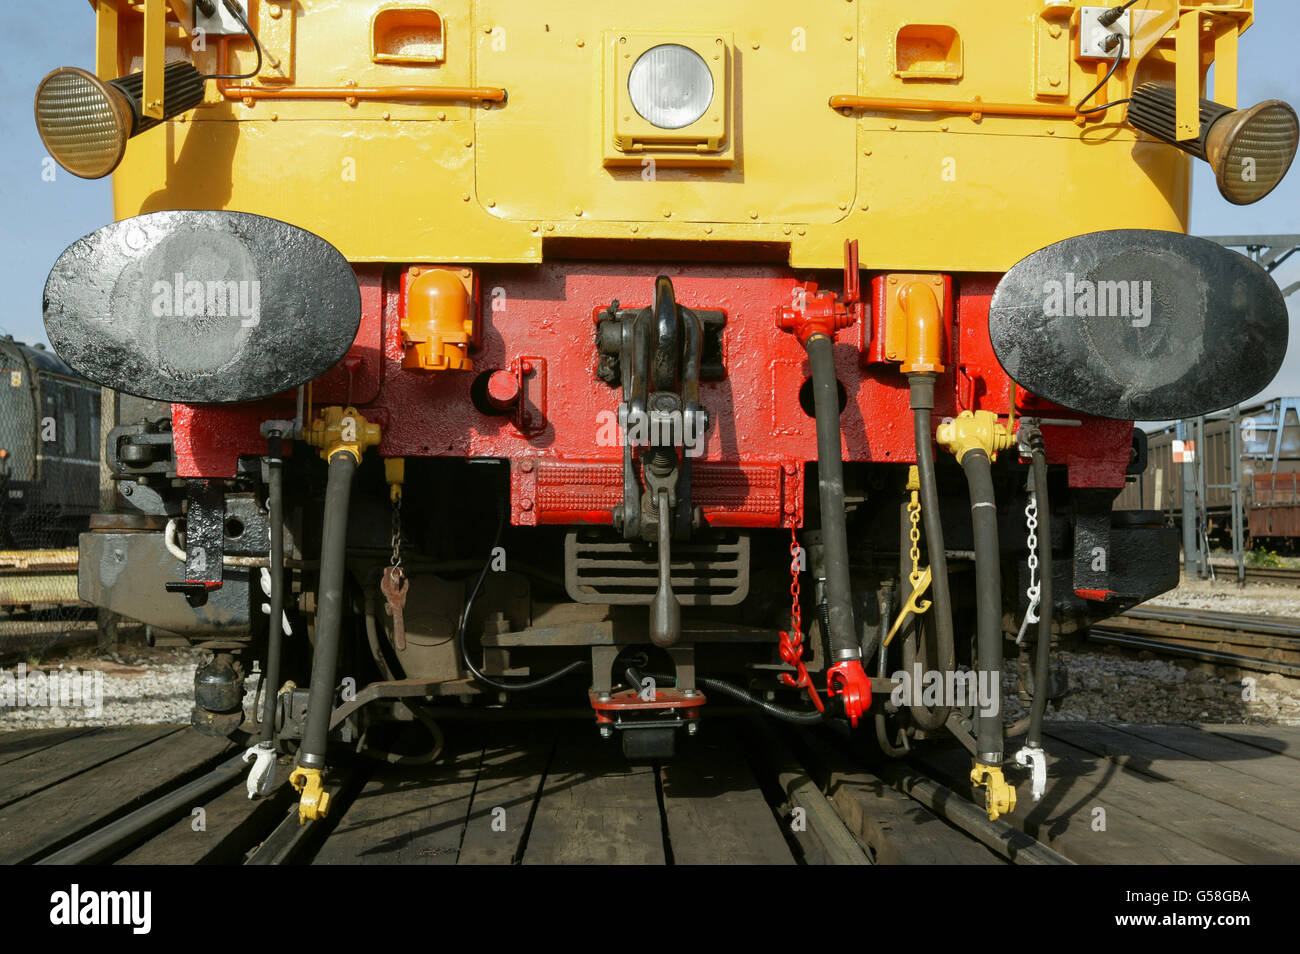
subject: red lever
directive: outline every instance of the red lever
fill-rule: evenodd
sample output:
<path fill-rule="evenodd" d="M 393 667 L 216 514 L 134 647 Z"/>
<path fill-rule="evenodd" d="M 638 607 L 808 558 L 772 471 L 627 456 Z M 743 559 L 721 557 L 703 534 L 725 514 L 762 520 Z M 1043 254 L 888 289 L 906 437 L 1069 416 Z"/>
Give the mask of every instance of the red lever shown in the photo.
<path fill-rule="evenodd" d="M 830 668 L 827 673 L 828 694 L 832 696 L 842 694 L 845 712 L 854 728 L 870 707 L 872 695 L 871 681 L 864 671 L 860 659 L 842 661 Z"/>

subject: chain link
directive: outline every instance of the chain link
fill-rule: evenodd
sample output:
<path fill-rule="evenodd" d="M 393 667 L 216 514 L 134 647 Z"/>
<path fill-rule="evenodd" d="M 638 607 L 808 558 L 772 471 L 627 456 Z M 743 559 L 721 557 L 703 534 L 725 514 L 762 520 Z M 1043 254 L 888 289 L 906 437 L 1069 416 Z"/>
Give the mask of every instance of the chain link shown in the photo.
<path fill-rule="evenodd" d="M 791 526 L 791 540 L 790 545 L 792 582 L 790 586 L 790 591 L 792 600 L 791 609 L 791 630 L 793 634 L 802 634 L 800 599 L 800 560 L 802 549 L 798 543 L 795 528 Z"/>
<path fill-rule="evenodd" d="M 918 491 L 913 490 L 911 494 L 910 500 L 907 506 L 911 527 L 909 533 L 909 538 L 911 542 L 910 553 L 912 568 L 909 578 L 913 588 L 917 587 L 921 581 L 922 575 L 919 564 L 920 556 L 919 544 L 920 538 L 919 524 L 921 508 Z"/>
<path fill-rule="evenodd" d="M 401 498 L 398 494 L 392 501 L 392 532 L 391 539 L 392 551 L 390 562 L 395 574 L 399 578 L 405 575 L 402 566 L 401 539 L 402 530 L 401 517 Z"/>
<path fill-rule="evenodd" d="M 1025 513 L 1027 532 L 1026 544 L 1028 549 L 1027 564 L 1029 572 L 1029 584 L 1026 591 L 1028 602 L 1027 610 L 1016 640 L 1017 645 L 1021 645 L 1030 624 L 1039 622 L 1038 609 L 1040 603 L 1041 587 L 1038 578 L 1039 559 L 1037 554 L 1038 542 L 1037 532 L 1038 522 L 1038 505 L 1036 492 L 1030 489 Z"/>

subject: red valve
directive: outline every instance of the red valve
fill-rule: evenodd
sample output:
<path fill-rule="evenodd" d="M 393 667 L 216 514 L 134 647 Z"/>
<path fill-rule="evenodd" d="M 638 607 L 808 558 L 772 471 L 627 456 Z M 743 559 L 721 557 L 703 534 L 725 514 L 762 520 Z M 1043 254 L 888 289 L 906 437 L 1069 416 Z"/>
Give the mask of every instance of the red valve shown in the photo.
<path fill-rule="evenodd" d="M 780 309 L 777 316 L 777 326 L 783 330 L 793 332 L 803 345 L 813 334 L 824 334 L 833 339 L 837 331 L 852 326 L 861 316 L 862 305 L 860 291 L 857 240 L 850 240 L 845 242 L 844 299 L 842 303 L 834 292 L 819 292 L 817 282 L 804 282 L 796 287 L 795 301 L 791 305 Z"/>
<path fill-rule="evenodd" d="M 854 659 L 841 662 L 830 668 L 827 674 L 828 694 L 832 696 L 843 694 L 845 712 L 854 727 L 870 707 L 872 694 L 871 682 L 864 670 L 860 660 Z"/>

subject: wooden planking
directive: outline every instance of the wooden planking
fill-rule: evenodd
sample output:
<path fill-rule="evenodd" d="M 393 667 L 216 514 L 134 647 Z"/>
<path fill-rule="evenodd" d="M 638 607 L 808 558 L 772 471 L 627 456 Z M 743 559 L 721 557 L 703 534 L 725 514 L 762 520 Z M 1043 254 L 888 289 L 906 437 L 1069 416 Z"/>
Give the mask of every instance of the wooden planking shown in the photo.
<path fill-rule="evenodd" d="M 1054 738 L 1048 746 L 1049 752 L 1094 766 L 1093 779 L 1105 791 L 1108 800 L 1165 829 L 1162 847 L 1185 841 L 1197 844 L 1239 862 L 1249 864 L 1284 864 L 1300 862 L 1300 848 L 1296 847 L 1296 833 L 1267 820 L 1255 817 L 1211 799 L 1124 769 L 1109 759 Z M 1050 733 L 1056 731 L 1056 726 L 1044 730 Z"/>
<path fill-rule="evenodd" d="M 166 735 L 103 764 L 54 784 L 35 797 L 23 799 L 0 810 L 0 831 L 7 835 L 0 843 L 0 864 L 20 863 L 74 840 L 115 817 L 125 815 L 172 786 L 177 779 L 207 767 L 232 749 L 228 739 L 204 736 L 192 730 L 168 726 Z"/>
<path fill-rule="evenodd" d="M 523 836 L 527 831 L 554 749 L 558 728 L 555 724 L 533 723 L 504 726 L 494 726 L 485 745 L 481 768 L 468 816 L 457 864 L 514 864 L 521 856 Z"/>
<path fill-rule="evenodd" d="M 255 800 L 249 800 L 243 775 L 239 777 L 233 786 L 196 806 L 204 809 L 204 830 L 194 830 L 195 818 L 192 811 L 116 862 L 125 865 L 163 865 L 236 864 L 242 861 L 244 852 L 273 824 L 283 818 L 291 803 L 296 803 L 296 794 L 287 781 L 290 766 L 287 759 L 282 759 L 276 773 L 282 784 L 273 795 Z"/>
<path fill-rule="evenodd" d="M 1243 744 L 1263 749 L 1294 760 L 1300 760 L 1300 728 L 1244 725 L 1206 725 L 1201 726 L 1205 731 L 1237 741 Z"/>
<path fill-rule="evenodd" d="M 384 766 L 378 769 L 343 814 L 334 830 L 314 857 L 313 864 L 452 864 L 456 862 L 483 754 L 481 735 L 473 725 L 456 725 L 447 730 L 447 749 L 433 765 L 414 767 Z"/>
<path fill-rule="evenodd" d="M 70 738 L 59 744 L 44 748 L 0 767 L 0 809 L 60 782 L 91 770 L 166 736 L 181 732 L 179 726 L 123 727 L 104 728 L 96 733 Z"/>
<path fill-rule="evenodd" d="M 794 864 L 794 859 L 773 814 L 749 768 L 738 753 L 736 741 L 724 724 L 709 724 L 691 751 L 690 758 L 665 764 L 661 770 L 663 802 L 674 864 Z"/>
<path fill-rule="evenodd" d="M 1292 773 L 1289 782 L 1280 785 L 1258 780 L 1250 781 L 1233 769 L 1183 753 L 1151 739 L 1113 727 L 1098 724 L 1085 726 L 1049 726 L 1046 731 L 1049 737 L 1062 739 L 1080 748 L 1106 757 L 1128 770 L 1203 796 L 1251 816 L 1267 820 L 1295 832 L 1292 842 L 1300 861 L 1300 794 L 1294 787 L 1300 773 Z M 1160 738 L 1160 726 L 1147 731 Z"/>
<path fill-rule="evenodd" d="M 1300 782 L 1300 769 L 1290 761 L 1253 746 L 1190 726 L 1125 726 L 1120 727 L 1123 731 L 1162 744 L 1185 754 L 1216 763 L 1228 769 L 1292 789 Z"/>
<path fill-rule="evenodd" d="M 523 864 L 665 864 L 666 858 L 656 784 L 656 770 L 650 765 L 630 765 L 623 757 L 617 740 L 601 740 L 590 723 L 562 730 L 524 851 Z"/>
<path fill-rule="evenodd" d="M 16 759 L 22 758 L 32 753 L 99 730 L 91 727 L 80 727 L 76 728 L 23 730 L 14 732 L 0 733 L 0 767 Z"/>
<path fill-rule="evenodd" d="M 1105 798 L 1108 769 L 1104 760 L 1075 758 L 1063 753 L 1063 747 L 1049 745 L 1048 787 L 1042 801 L 1033 803 L 1027 782 L 1017 785 L 1018 802 L 1014 813 L 1003 819 L 1079 864 L 1132 864 L 1155 865 L 1186 864 L 1220 865 L 1233 863 L 1230 857 L 1183 838 L 1173 837 L 1168 829 L 1137 812 L 1132 802 Z M 969 781 L 970 755 L 960 747 L 949 747 L 941 749 L 918 749 L 915 761 L 966 798 L 974 798 Z M 1105 811 L 1105 831 L 1094 830 L 1097 808 Z M 1108 774 L 1117 774 L 1123 771 L 1112 764 Z"/>

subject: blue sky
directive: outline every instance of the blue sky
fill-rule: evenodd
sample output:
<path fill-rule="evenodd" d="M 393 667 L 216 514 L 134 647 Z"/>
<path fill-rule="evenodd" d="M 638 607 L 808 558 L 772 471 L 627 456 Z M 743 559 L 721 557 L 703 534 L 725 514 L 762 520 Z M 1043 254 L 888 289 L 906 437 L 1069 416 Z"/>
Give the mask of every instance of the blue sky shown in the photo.
<path fill-rule="evenodd" d="M 34 3 L 0 0 L 0 87 L 9 93 L 0 99 L 0 284 L 8 290 L 0 330 L 28 342 L 46 340 L 40 315 L 42 288 L 50 266 L 70 242 L 112 220 L 108 180 L 86 182 L 60 170 L 54 183 L 42 180 L 41 163 L 46 154 L 32 120 L 32 99 L 39 80 L 51 69 L 63 65 L 93 66 L 93 16 L 87 0 L 42 0 Z M 1255 0 L 1257 23 L 1242 39 L 1240 101 L 1244 105 L 1268 98 L 1284 99 L 1300 107 L 1300 70 L 1295 63 L 1294 38 L 1300 35 L 1300 4 L 1292 0 Z M 1196 235 L 1300 233 L 1300 167 L 1265 201 L 1249 207 L 1235 207 L 1220 198 L 1208 166 L 1197 162 L 1191 228 Z M 1300 394 L 1300 291 L 1289 299 L 1294 342 L 1281 374 L 1262 394 Z M 1274 274 L 1284 288 L 1300 279 L 1300 253 Z"/>

